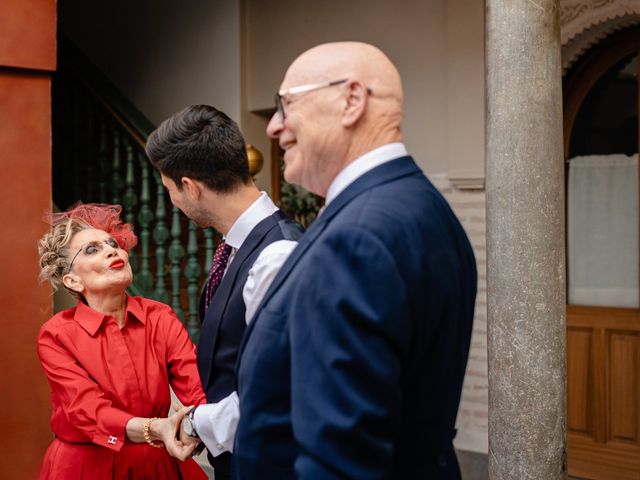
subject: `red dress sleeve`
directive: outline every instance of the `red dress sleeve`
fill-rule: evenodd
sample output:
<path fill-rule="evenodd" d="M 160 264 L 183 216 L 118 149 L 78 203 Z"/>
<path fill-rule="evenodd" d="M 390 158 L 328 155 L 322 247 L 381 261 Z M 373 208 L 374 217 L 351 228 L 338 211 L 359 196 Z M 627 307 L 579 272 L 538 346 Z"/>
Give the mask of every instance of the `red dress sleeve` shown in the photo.
<path fill-rule="evenodd" d="M 122 448 L 126 437 L 126 424 L 134 415 L 112 406 L 112 402 L 106 398 L 100 386 L 93 381 L 79 362 L 58 340 L 55 330 L 45 327 L 41 329 L 38 339 L 38 354 L 52 391 L 52 395 L 56 396 L 60 407 L 71 424 L 83 433 L 89 439 L 96 444 L 118 451 Z"/>
<path fill-rule="evenodd" d="M 207 402 L 201 383 L 197 366 L 195 347 L 182 323 L 172 309 L 168 309 L 164 323 L 167 327 L 166 340 L 167 338 L 167 364 L 169 372 L 169 381 L 176 395 L 184 405 L 199 405 Z"/>

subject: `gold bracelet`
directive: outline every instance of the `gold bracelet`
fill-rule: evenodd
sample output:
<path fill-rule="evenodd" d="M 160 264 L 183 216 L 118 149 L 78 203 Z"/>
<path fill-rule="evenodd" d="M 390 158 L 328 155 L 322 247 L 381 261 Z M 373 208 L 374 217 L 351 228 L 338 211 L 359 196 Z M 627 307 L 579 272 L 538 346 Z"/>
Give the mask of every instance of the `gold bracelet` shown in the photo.
<path fill-rule="evenodd" d="M 164 446 L 163 442 L 151 440 L 149 433 L 150 426 L 152 422 L 158 420 L 158 416 L 153 418 L 148 418 L 145 422 L 142 429 L 144 440 L 150 445 L 155 448 L 161 448 Z"/>

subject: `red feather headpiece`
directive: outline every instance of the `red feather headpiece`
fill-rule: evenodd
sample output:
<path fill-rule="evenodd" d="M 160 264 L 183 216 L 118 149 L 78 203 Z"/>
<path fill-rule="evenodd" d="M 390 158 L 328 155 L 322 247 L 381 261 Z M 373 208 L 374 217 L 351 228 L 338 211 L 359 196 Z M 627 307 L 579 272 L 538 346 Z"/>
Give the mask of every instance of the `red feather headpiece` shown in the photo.
<path fill-rule="evenodd" d="M 119 216 L 123 208 L 119 205 L 100 204 L 94 203 L 85 204 L 78 202 L 65 212 L 57 213 L 47 213 L 44 217 L 45 221 L 52 226 L 62 223 L 70 219 L 83 223 L 97 229 L 103 230 L 113 237 L 118 243 L 121 248 L 128 252 L 137 245 L 138 239 L 134 233 L 131 224 L 123 223 Z"/>

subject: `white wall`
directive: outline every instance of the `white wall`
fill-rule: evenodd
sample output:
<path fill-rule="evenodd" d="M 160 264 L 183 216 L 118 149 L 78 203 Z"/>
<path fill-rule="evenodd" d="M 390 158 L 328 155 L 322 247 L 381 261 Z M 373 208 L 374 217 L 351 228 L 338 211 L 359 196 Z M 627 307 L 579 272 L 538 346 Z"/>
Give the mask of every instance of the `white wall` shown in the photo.
<path fill-rule="evenodd" d="M 482 186 L 484 174 L 484 2 L 480 0 L 351 0 L 347 2 L 332 0 L 317 2 L 294 0 L 243 0 L 244 77 L 245 91 L 242 125 L 247 136 L 268 157 L 269 143 L 263 132 L 267 122 L 247 112 L 273 107 L 274 96 L 291 61 L 303 51 L 319 43 L 342 40 L 359 40 L 377 45 L 391 58 L 401 73 L 405 91 L 405 115 L 403 127 L 406 146 L 426 173 L 453 173 L 456 178 L 474 180 L 466 185 Z M 266 186 L 269 172 L 263 172 L 259 178 Z"/>
<path fill-rule="evenodd" d="M 240 31 L 239 0 L 111 0 L 107 1 L 85 0 L 59 0 L 59 29 L 72 40 L 147 117 L 156 125 L 175 112 L 191 104 L 204 103 L 211 104 L 226 112 L 234 120 L 239 121 L 241 112 Z"/>
<path fill-rule="evenodd" d="M 448 175 L 455 186 L 473 188 L 484 188 L 484 134 L 485 106 L 484 102 L 485 80 L 484 55 L 484 2 L 480 0 L 447 0 L 446 30 L 447 34 L 447 143 Z"/>
<path fill-rule="evenodd" d="M 77 44 L 127 97 L 156 125 L 176 111 L 190 104 L 209 103 L 221 109 L 239 122 L 247 140 L 261 150 L 267 161 L 257 181 L 262 188 L 269 188 L 269 141 L 264 132 L 266 120 L 248 112 L 273 107 L 273 96 L 289 63 L 301 52 L 321 42 L 340 40 L 359 40 L 373 43 L 384 50 L 401 71 L 405 90 L 405 119 L 403 125 L 406 145 L 426 173 L 452 173 L 453 177 L 484 178 L 484 41 L 483 2 L 479 0 L 362 0 L 313 2 L 305 0 L 114 0 L 107 1 L 59 0 L 59 28 Z"/>
<path fill-rule="evenodd" d="M 403 78 L 405 93 L 405 110 L 404 133 L 407 146 L 425 171 L 436 172 L 446 171 L 446 41 L 444 0 L 413 0 L 402 2 L 383 0 L 328 0 L 321 2 L 293 0 L 247 0 L 245 9 L 246 35 L 246 107 L 249 111 L 273 107 L 273 99 L 287 67 L 296 56 L 310 47 L 323 42 L 342 40 L 358 40 L 374 44 L 381 48 L 397 66 Z"/>

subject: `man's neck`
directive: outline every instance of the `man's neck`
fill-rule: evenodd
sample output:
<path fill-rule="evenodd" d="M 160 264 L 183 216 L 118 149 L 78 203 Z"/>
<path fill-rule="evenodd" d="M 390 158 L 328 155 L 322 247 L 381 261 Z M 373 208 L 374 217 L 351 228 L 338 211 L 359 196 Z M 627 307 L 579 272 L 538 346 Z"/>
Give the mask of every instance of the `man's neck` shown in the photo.
<path fill-rule="evenodd" d="M 213 206 L 209 209 L 213 212 L 210 216 L 211 222 L 210 226 L 214 228 L 225 237 L 233 225 L 237 220 L 260 196 L 260 192 L 252 181 L 249 185 L 242 185 L 233 191 L 226 193 L 219 193 L 208 190 L 205 194 L 204 200 L 206 204 Z"/>
<path fill-rule="evenodd" d="M 362 134 L 354 138 L 350 145 L 349 150 L 346 156 L 347 159 L 343 165 L 343 169 L 349 164 L 367 153 L 387 144 L 393 143 L 402 142 L 402 135 L 398 127 L 393 125 L 389 125 L 384 128 L 362 130 Z M 375 135 L 371 133 L 376 131 Z"/>

